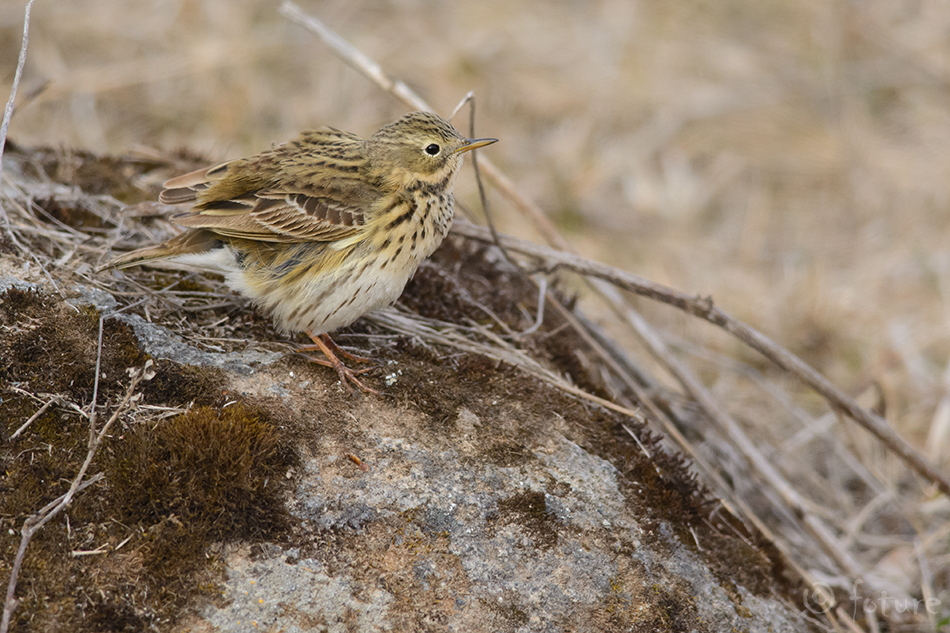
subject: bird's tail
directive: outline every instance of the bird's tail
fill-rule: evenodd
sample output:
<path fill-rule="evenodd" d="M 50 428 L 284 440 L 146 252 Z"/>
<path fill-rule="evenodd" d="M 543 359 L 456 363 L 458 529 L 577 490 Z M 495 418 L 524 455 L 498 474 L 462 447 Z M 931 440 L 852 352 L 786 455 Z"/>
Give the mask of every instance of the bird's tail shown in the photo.
<path fill-rule="evenodd" d="M 114 258 L 98 269 L 103 270 L 112 268 L 122 269 L 142 264 L 146 262 L 188 255 L 197 255 L 205 253 L 221 246 L 221 237 L 211 231 L 200 229 L 192 229 L 174 237 L 159 245 L 138 249 Z"/>

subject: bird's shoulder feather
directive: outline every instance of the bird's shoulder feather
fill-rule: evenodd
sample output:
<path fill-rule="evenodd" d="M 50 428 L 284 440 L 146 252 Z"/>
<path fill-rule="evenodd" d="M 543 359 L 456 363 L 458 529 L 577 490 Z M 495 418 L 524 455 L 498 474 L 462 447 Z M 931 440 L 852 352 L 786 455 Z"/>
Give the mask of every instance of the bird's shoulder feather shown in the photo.
<path fill-rule="evenodd" d="M 329 128 L 305 132 L 293 141 L 253 157 L 236 160 L 176 177 L 167 182 L 159 200 L 169 204 L 192 203 L 194 209 L 173 219 L 185 227 L 208 229 L 223 236 L 274 242 L 331 241 L 358 236 L 367 224 L 367 214 L 380 194 L 375 185 L 362 177 L 360 144 L 364 141 L 357 136 Z"/>

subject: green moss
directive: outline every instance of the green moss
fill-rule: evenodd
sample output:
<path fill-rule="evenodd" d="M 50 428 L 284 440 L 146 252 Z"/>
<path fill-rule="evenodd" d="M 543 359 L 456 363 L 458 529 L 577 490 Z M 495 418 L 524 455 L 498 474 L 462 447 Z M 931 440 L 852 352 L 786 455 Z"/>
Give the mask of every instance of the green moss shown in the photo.
<path fill-rule="evenodd" d="M 88 436 L 88 428 L 78 414 L 59 408 L 54 405 L 32 422 L 26 432 L 14 440 L 7 440 L 0 454 L 0 464 L 3 474 L 0 481 L 0 528 L 18 528 L 20 520 L 66 491 L 69 481 L 78 469 L 80 461 L 79 451 L 84 450 Z M 6 416 L 5 434 L 9 435 L 41 407 L 31 399 L 18 394 L 5 394 L 0 405 L 0 416 Z"/>
<path fill-rule="evenodd" d="M 137 526 L 143 537 L 138 545 L 142 565 L 156 604 L 177 608 L 193 598 L 197 587 L 204 587 L 203 593 L 213 592 L 216 585 L 208 566 L 215 561 L 208 556 L 209 547 L 216 542 L 274 537 L 290 525 L 283 503 L 287 470 L 296 459 L 291 448 L 265 414 L 239 404 L 220 410 L 202 406 L 153 427 L 138 426 L 111 447 L 105 470 L 110 490 L 111 510 L 118 521 Z"/>
<path fill-rule="evenodd" d="M 157 360 L 154 365 L 156 376 L 143 386 L 143 394 L 146 402 L 150 404 L 160 404 L 175 403 L 181 405 L 192 403 L 201 406 L 207 406 L 222 403 L 224 384 L 223 373 L 217 368 L 183 365 L 167 360 Z"/>
<path fill-rule="evenodd" d="M 13 287 L 9 287 L 0 297 L 0 312 L 6 324 L 16 321 L 19 314 L 32 312 L 38 309 L 50 309 L 52 304 L 49 298 L 31 289 L 26 290 Z"/>
<path fill-rule="evenodd" d="M 288 441 L 263 411 L 238 404 L 219 410 L 203 406 L 155 425 L 136 425 L 111 438 L 96 457 L 92 472 L 104 472 L 105 481 L 81 493 L 69 510 L 40 530 L 29 546 L 16 593 L 21 599 L 13 630 L 137 631 L 174 621 L 184 606 L 217 594 L 221 572 L 209 550 L 213 543 L 278 537 L 290 524 L 282 503 L 288 481 L 285 475 L 296 459 Z M 24 435 L 5 444 L 0 455 L 0 561 L 12 561 L 19 542 L 19 529 L 25 518 L 66 490 L 84 458 L 88 431 L 85 419 L 53 406 Z M 16 411 L 20 416 L 38 408 L 28 397 L 5 397 L 0 411 Z M 75 557 L 73 551 L 103 550 L 99 554 Z"/>
<path fill-rule="evenodd" d="M 499 502 L 497 513 L 493 517 L 492 523 L 499 522 L 518 525 L 533 541 L 536 547 L 542 550 L 547 550 L 556 545 L 559 533 L 564 527 L 553 513 L 548 510 L 544 493 L 539 491 L 535 492 L 528 491 L 513 496 Z"/>
<path fill-rule="evenodd" d="M 289 524 L 282 500 L 288 480 L 284 476 L 296 457 L 278 428 L 264 411 L 238 404 L 219 410 L 208 406 L 222 401 L 223 379 L 219 370 L 181 366 L 170 361 L 157 361 L 155 379 L 140 385 L 146 403 L 163 406 L 200 405 L 187 413 L 153 425 L 118 423 L 94 461 L 90 473 L 104 472 L 104 481 L 80 493 L 68 510 L 39 530 L 27 550 L 16 591 L 19 601 L 12 630 L 139 631 L 174 622 L 185 607 L 215 593 L 221 573 L 209 548 L 214 543 L 278 536 Z M 0 444 L 0 576 L 4 577 L 19 545 L 23 520 L 66 491 L 87 453 L 88 420 L 76 409 L 89 410 L 96 377 L 100 312 L 90 305 L 76 308 L 49 294 L 12 288 L 0 295 Z M 112 318 L 104 320 L 97 406 L 102 416 L 124 396 L 128 383 L 127 367 L 141 367 L 147 359 L 128 324 Z M 64 402 L 47 407 L 16 440 L 9 436 L 42 407 L 46 393 L 60 395 Z M 97 552 L 74 557 L 73 552 Z"/>
<path fill-rule="evenodd" d="M 13 383 L 28 386 L 31 391 L 62 394 L 84 407 L 91 399 L 95 384 L 98 349 L 100 312 L 92 306 L 73 307 L 36 292 L 10 288 L 0 296 L 0 313 L 8 332 L 0 341 L 0 384 Z M 123 391 L 127 368 L 143 365 L 147 357 L 139 348 L 130 327 L 116 319 L 106 319 L 103 325 L 103 341 L 100 370 L 99 395 L 108 397 Z"/>
<path fill-rule="evenodd" d="M 123 520 L 142 521 L 157 524 L 172 516 L 214 538 L 255 536 L 280 526 L 282 521 L 281 502 L 277 494 L 292 459 L 291 450 L 283 445 L 277 427 L 267 422 L 264 414 L 239 404 L 220 410 L 199 407 L 162 423 L 155 428 L 137 427 L 115 446 L 106 471 L 112 487 L 115 506 Z"/>

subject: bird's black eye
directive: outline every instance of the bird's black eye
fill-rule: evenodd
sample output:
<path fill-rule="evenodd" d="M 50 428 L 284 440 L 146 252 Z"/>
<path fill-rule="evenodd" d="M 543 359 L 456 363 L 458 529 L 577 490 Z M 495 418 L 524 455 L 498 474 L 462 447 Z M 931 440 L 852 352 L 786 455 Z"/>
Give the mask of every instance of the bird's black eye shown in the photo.
<path fill-rule="evenodd" d="M 441 150 L 440 146 L 436 143 L 432 143 L 427 146 L 424 151 L 430 156 L 434 156 L 438 155 Z"/>

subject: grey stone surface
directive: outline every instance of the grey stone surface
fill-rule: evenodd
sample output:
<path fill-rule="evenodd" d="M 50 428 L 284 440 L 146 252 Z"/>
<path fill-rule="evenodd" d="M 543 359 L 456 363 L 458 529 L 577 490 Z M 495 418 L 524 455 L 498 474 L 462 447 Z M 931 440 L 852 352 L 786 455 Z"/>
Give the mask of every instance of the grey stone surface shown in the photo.
<path fill-rule="evenodd" d="M 223 606 L 209 607 L 201 614 L 207 624 L 220 631 L 405 631 L 409 621 L 422 630 L 535 632 L 627 630 L 806 631 L 803 619 L 782 603 L 757 597 L 740 588 L 741 608 L 710 571 L 699 555 L 678 543 L 672 535 L 646 534 L 624 502 L 615 467 L 555 432 L 535 438 L 530 454 L 518 465 L 499 465 L 483 458 L 476 435 L 455 444 L 422 428 L 419 415 L 364 402 L 354 410 L 360 425 L 360 458 L 370 465 L 365 473 L 341 455 L 335 442 L 313 446 L 290 505 L 302 524 L 300 544 L 273 549 L 251 561 L 244 550 L 230 554 Z M 462 409 L 449 434 L 492 424 Z M 432 617 L 402 617 L 394 605 L 409 601 Z M 512 510 L 511 499 L 538 500 L 538 506 L 528 511 Z M 657 621 L 669 623 L 669 629 L 655 628 Z M 611 625 L 610 610 L 618 614 L 617 622 Z M 386 572 L 401 580 L 389 582 Z"/>

